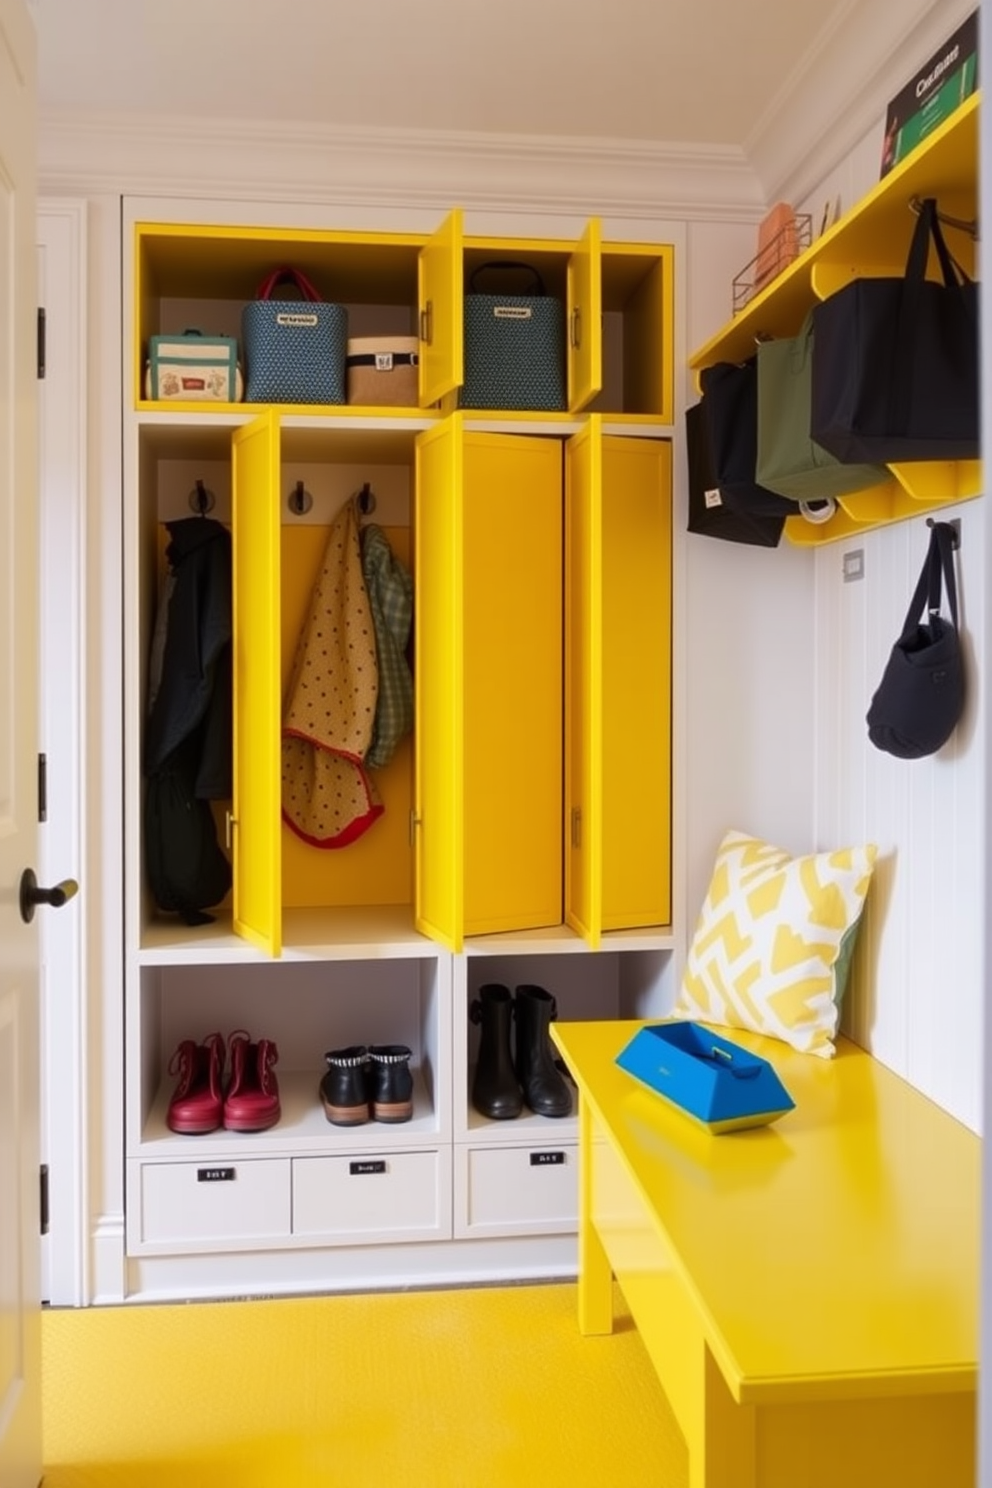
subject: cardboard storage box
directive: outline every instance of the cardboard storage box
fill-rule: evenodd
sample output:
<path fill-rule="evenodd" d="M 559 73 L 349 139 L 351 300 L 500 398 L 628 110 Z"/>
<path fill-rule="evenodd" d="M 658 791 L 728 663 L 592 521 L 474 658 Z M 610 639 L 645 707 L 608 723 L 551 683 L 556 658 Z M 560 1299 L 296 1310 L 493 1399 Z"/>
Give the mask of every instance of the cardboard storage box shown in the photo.
<path fill-rule="evenodd" d="M 347 404 L 402 407 L 417 407 L 419 401 L 418 384 L 419 343 L 416 336 L 376 336 L 348 339 L 346 359 Z"/>
<path fill-rule="evenodd" d="M 770 1123 L 793 1108 L 795 1104 L 769 1062 L 714 1032 L 711 1028 L 695 1022 L 678 1020 L 642 1028 L 616 1057 L 616 1064 L 717 1134 Z"/>

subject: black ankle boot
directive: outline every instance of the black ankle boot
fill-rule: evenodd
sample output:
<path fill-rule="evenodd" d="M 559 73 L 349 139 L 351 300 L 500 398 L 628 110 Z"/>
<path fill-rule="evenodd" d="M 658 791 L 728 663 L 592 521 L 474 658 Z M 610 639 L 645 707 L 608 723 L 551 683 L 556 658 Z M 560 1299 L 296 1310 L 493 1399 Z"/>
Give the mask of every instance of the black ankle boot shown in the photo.
<path fill-rule="evenodd" d="M 378 1122 L 397 1123 L 411 1120 L 413 1112 L 413 1078 L 409 1067 L 412 1051 L 408 1046 L 397 1044 L 384 1045 L 369 1046 L 370 1073 L 370 1091 L 373 1118 Z"/>
<path fill-rule="evenodd" d="M 557 1016 L 555 1000 L 548 992 L 537 986 L 517 986 L 514 1004 L 514 1017 L 516 1025 L 515 1052 L 515 1071 L 527 1106 L 537 1114 L 550 1117 L 562 1117 L 570 1114 L 572 1107 L 571 1094 L 563 1077 L 556 1066 L 548 1034 L 550 1022 Z"/>
<path fill-rule="evenodd" d="M 494 1120 L 512 1119 L 520 1115 L 523 1103 L 520 1089 L 514 1072 L 511 1051 L 512 998 L 508 988 L 498 984 L 487 984 L 479 988 L 479 996 L 470 1006 L 471 1021 L 482 1026 L 478 1060 L 472 1087 L 472 1102 L 477 1111 Z"/>
<path fill-rule="evenodd" d="M 349 1046 L 324 1053 L 328 1069 L 320 1083 L 320 1093 L 327 1120 L 336 1125 L 349 1126 L 368 1122 L 370 1115 L 370 1104 L 368 1084 L 368 1049 L 364 1046 Z"/>

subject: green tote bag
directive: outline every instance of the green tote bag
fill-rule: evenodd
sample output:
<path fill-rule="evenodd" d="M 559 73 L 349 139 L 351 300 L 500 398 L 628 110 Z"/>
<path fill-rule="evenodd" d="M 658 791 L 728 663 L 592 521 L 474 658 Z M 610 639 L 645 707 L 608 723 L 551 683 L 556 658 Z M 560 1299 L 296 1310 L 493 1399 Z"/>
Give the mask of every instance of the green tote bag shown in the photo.
<path fill-rule="evenodd" d="M 810 437 L 811 384 L 814 347 L 812 310 L 807 316 L 797 336 L 760 342 L 757 349 L 758 413 L 756 483 L 779 494 L 800 501 L 835 498 L 867 489 L 891 478 L 885 465 L 843 464 Z"/>

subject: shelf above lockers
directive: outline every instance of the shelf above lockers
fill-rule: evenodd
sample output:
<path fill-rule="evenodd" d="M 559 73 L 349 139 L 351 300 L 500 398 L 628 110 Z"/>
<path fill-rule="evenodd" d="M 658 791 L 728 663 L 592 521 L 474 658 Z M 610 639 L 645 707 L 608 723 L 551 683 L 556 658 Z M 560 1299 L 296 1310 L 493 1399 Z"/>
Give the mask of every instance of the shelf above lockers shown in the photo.
<path fill-rule="evenodd" d="M 978 212 L 978 128 L 980 95 L 975 94 L 929 136 L 916 150 L 879 181 L 869 193 L 763 289 L 739 313 L 689 358 L 689 365 L 696 373 L 719 362 L 742 362 L 752 355 L 758 340 L 797 335 L 809 309 L 857 277 L 902 276 L 916 221 L 914 203 L 929 197 L 936 198 L 941 215 L 961 223 L 974 223 Z M 833 519 L 814 525 L 799 516 L 787 518 L 785 533 L 790 542 L 805 546 L 819 545 L 977 496 L 983 491 L 981 461 L 913 462 L 891 466 L 892 483 L 841 501 Z M 950 227 L 945 230 L 953 255 L 969 275 L 975 271 L 975 242 L 971 233 Z"/>

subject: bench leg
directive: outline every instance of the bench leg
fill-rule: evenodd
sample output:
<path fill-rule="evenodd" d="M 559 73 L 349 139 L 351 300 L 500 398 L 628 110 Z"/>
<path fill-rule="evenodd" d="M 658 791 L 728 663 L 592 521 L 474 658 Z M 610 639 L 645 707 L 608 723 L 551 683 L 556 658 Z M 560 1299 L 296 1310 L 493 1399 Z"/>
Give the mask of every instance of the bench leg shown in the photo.
<path fill-rule="evenodd" d="M 578 1282 L 578 1319 L 580 1332 L 584 1335 L 609 1334 L 613 1327 L 613 1278 L 611 1266 L 593 1222 L 592 1213 L 592 1157 L 593 1123 L 587 1102 L 580 1095 L 579 1108 L 580 1150 L 579 1185 Z"/>
<path fill-rule="evenodd" d="M 703 1389 L 700 1403 L 701 1418 L 694 1423 L 684 1422 L 689 1453 L 689 1488 L 757 1488 L 756 1423 L 754 1408 L 736 1404 L 713 1356 L 703 1344 Z"/>

